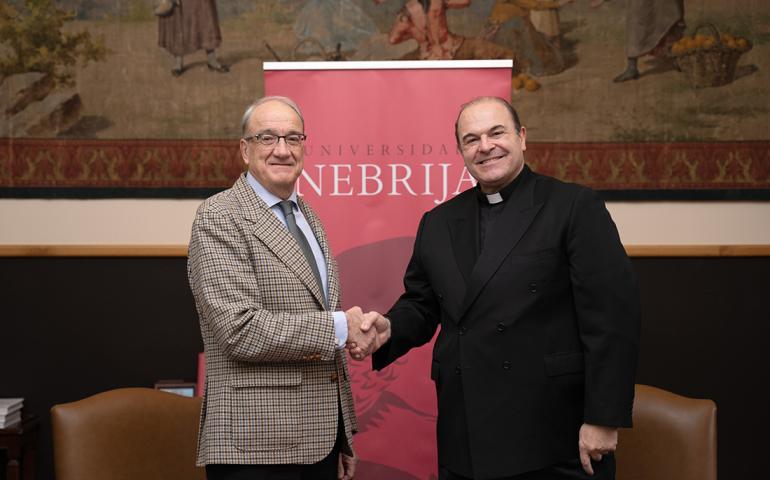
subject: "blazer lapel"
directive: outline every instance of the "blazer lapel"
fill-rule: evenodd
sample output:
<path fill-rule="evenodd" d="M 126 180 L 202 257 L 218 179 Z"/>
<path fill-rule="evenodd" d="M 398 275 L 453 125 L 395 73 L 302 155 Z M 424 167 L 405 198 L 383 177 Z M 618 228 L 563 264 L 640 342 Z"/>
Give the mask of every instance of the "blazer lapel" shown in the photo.
<path fill-rule="evenodd" d="M 457 217 L 448 222 L 454 258 L 467 286 L 471 273 L 478 256 L 478 229 L 479 207 L 475 195 L 467 195 L 464 203 L 457 210 Z"/>
<path fill-rule="evenodd" d="M 322 309 L 324 304 L 320 288 L 302 251 L 296 241 L 267 205 L 253 190 L 243 175 L 235 185 L 235 190 L 241 204 L 244 218 L 253 223 L 252 233 L 264 243 L 275 255 L 283 263 L 301 280 L 314 296 Z"/>
<path fill-rule="evenodd" d="M 512 195 L 507 201 L 503 211 L 490 231 L 488 243 L 479 257 L 471 273 L 466 294 L 461 307 L 460 316 L 464 315 L 492 276 L 500 267 L 503 261 L 523 236 L 542 207 L 542 203 L 534 205 L 534 196 L 535 178 L 526 167 L 522 174 L 526 176 L 521 179 L 521 184 L 517 186 Z"/>

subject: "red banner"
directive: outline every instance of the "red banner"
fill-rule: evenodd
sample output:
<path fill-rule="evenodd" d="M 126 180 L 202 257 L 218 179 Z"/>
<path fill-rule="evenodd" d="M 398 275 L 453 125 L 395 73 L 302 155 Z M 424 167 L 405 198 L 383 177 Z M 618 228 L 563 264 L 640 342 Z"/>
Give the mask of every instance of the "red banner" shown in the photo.
<path fill-rule="evenodd" d="M 295 99 L 303 110 L 308 138 L 304 172 L 298 183 L 298 190 L 322 218 L 340 266 L 344 306 L 360 305 L 366 310 L 387 311 L 402 290 L 401 282 L 421 213 L 474 185 L 456 149 L 453 127 L 460 106 L 476 96 L 489 95 L 510 98 L 511 61 L 483 61 L 479 62 L 405 62 L 265 63 L 265 95 L 285 95 Z M 435 446 L 435 391 L 429 376 L 431 349 L 429 345 L 413 351 L 383 372 L 371 372 L 370 362 L 351 362 L 352 381 L 361 431 L 355 438 L 355 449 L 361 460 L 359 477 L 374 480 L 435 479 L 437 464 Z"/>

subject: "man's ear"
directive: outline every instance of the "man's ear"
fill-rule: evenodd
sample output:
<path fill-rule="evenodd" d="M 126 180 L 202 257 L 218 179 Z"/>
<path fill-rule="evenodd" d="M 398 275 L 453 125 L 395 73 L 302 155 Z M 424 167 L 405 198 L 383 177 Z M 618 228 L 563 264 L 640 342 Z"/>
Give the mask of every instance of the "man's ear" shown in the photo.
<path fill-rule="evenodd" d="M 248 143 L 249 142 L 244 139 L 240 139 L 240 145 L 239 143 L 241 157 L 245 164 L 247 165 L 249 164 L 248 151 Z"/>

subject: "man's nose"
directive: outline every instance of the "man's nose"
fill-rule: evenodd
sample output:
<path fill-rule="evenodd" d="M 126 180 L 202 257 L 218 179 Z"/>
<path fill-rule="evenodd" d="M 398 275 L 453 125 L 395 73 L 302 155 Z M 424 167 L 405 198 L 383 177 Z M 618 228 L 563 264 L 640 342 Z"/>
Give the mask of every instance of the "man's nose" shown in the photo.
<path fill-rule="evenodd" d="M 272 152 L 274 156 L 283 157 L 290 156 L 291 152 L 287 143 L 284 137 L 279 137 Z"/>
<path fill-rule="evenodd" d="M 480 137 L 479 144 L 479 150 L 482 152 L 487 152 L 494 148 L 494 144 L 492 143 L 487 135 L 483 135 Z"/>

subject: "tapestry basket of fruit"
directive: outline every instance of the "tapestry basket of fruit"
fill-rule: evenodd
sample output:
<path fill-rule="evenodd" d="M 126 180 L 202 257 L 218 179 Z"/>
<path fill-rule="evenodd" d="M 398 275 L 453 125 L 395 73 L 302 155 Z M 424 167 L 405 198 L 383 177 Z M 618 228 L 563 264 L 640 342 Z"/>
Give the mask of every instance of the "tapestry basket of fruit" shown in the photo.
<path fill-rule="evenodd" d="M 671 53 L 678 67 L 685 76 L 692 87 L 697 88 L 720 86 L 732 82 L 735 76 L 736 66 L 741 55 L 752 48 L 751 42 L 745 38 L 732 35 L 728 33 L 720 33 L 712 24 L 705 24 L 696 28 L 693 36 L 685 36 L 671 46 Z M 697 32 L 703 28 L 709 30 L 709 34 L 701 34 Z"/>

